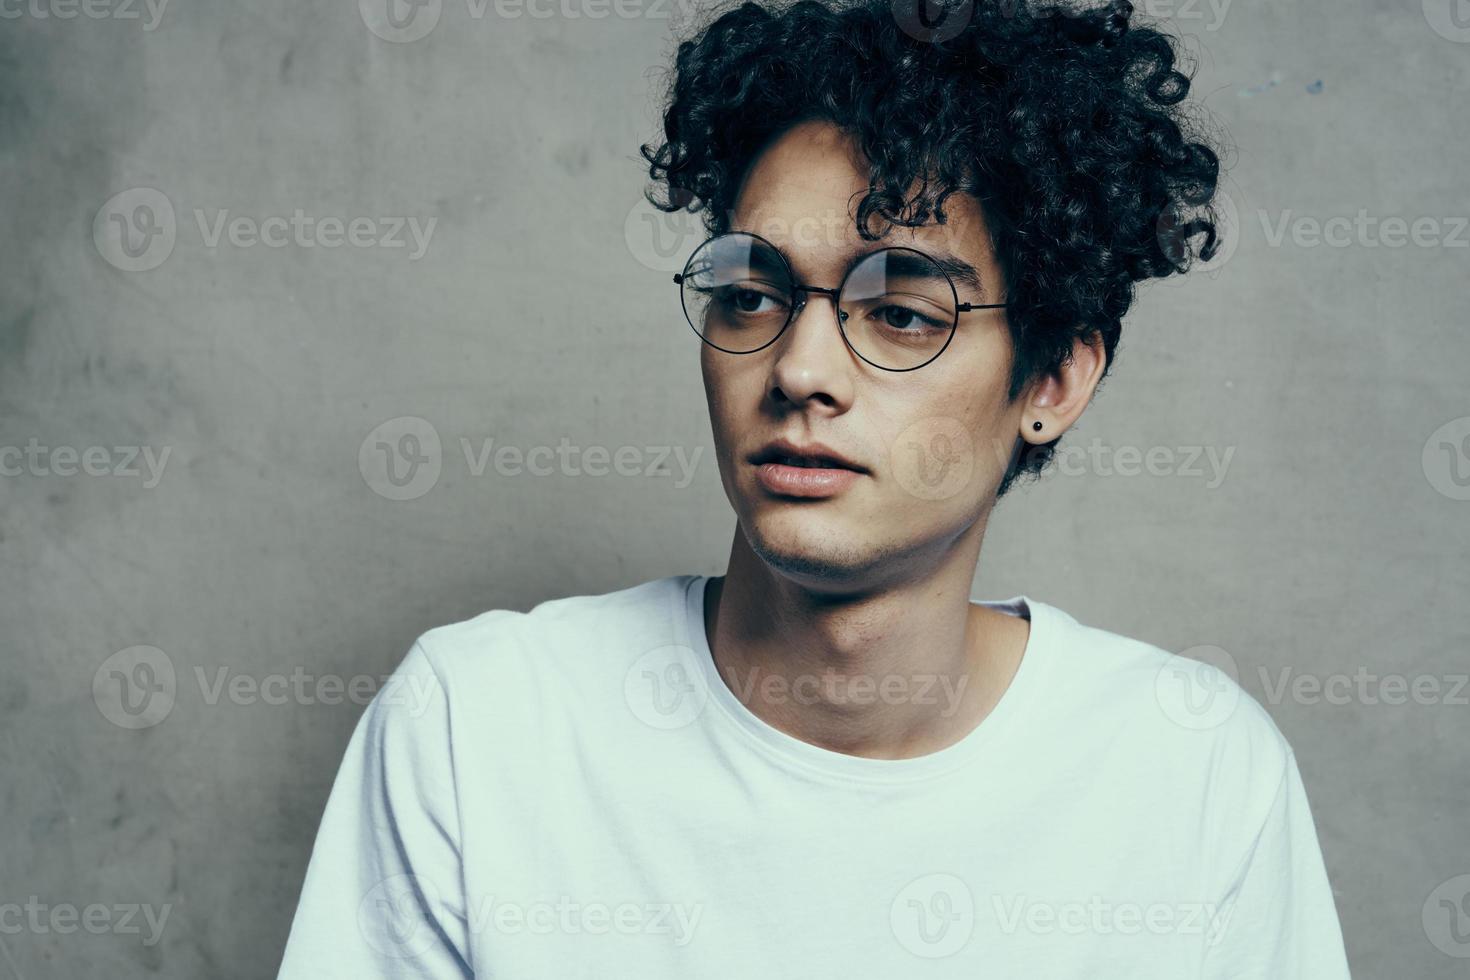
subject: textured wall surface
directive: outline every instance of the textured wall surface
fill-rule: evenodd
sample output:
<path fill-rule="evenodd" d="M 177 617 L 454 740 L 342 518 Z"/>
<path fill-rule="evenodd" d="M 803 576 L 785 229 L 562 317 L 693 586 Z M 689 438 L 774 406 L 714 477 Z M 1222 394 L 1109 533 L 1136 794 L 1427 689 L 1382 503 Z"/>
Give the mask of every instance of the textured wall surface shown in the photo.
<path fill-rule="evenodd" d="M 379 2 L 0 0 L 0 671 L 0 978 L 272 977 L 330 781 L 363 700 L 422 630 L 493 607 L 526 608 L 547 597 L 606 591 L 675 572 L 721 572 L 733 524 L 712 455 L 695 348 L 668 277 L 697 239 L 693 225 L 650 221 L 637 145 L 655 134 L 657 77 L 686 14 L 678 0 L 430 1 L 394 26 Z M 1356 976 L 1449 980 L 1470 970 L 1470 691 L 1458 682 L 1470 668 L 1470 344 L 1466 330 L 1470 21 L 1460 0 L 1159 0 L 1145 8 L 1185 35 L 1199 62 L 1196 91 L 1234 144 L 1226 191 L 1235 226 L 1224 254 L 1192 276 L 1147 287 L 1126 326 L 1117 371 L 1066 443 L 1065 468 L 1005 499 L 994 516 L 974 593 L 987 598 L 1026 592 L 1098 625 L 1232 668 L 1293 741 L 1311 797 Z M 622 448 L 627 466 L 598 476 L 596 451 Z M 505 445 L 533 455 L 542 476 L 494 453 Z"/>

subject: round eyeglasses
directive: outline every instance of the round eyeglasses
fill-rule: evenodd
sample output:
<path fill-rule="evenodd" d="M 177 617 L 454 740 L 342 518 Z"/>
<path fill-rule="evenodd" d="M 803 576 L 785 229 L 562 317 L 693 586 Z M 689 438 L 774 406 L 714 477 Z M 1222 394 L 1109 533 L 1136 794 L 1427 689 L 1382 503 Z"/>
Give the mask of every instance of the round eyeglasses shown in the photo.
<path fill-rule="evenodd" d="M 809 293 L 822 293 L 832 299 L 839 330 L 852 353 L 873 366 L 887 371 L 911 371 L 930 363 L 946 349 L 952 339 L 960 312 L 1005 308 L 1005 303 L 977 304 L 959 302 L 953 280 L 940 261 L 914 248 L 890 247 L 865 254 L 849 270 L 836 289 L 798 283 L 785 257 L 774 245 L 753 233 L 733 232 L 711 238 L 699 246 L 674 281 L 681 287 L 681 303 L 688 322 L 705 343 L 730 354 L 752 353 L 772 345 L 804 307 Z"/>

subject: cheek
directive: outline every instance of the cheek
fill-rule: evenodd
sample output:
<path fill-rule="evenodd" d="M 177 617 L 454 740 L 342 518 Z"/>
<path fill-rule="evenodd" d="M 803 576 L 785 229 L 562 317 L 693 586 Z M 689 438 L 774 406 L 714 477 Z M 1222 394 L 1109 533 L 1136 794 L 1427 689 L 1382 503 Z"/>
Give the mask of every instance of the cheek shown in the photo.
<path fill-rule="evenodd" d="M 889 447 L 887 463 L 893 491 L 937 506 L 964 505 L 982 497 L 1001 479 L 1016 438 L 1005 399 L 1005 374 L 978 361 L 918 382 L 883 402 L 873 421 L 882 428 L 883 442 Z"/>
<path fill-rule="evenodd" d="M 754 423 L 762 393 L 760 372 L 751 369 L 758 365 L 738 362 L 736 357 L 702 344 L 700 364 L 712 430 L 715 436 L 717 450 L 723 455 L 734 453 L 740 448 L 736 443 L 738 434 Z"/>
<path fill-rule="evenodd" d="M 749 414 L 758 411 L 770 367 L 760 354 L 733 355 L 702 344 L 700 365 L 708 402 L 712 409 L 719 409 L 726 414 L 737 415 L 743 412 Z"/>
<path fill-rule="evenodd" d="M 728 364 L 716 361 L 711 355 L 720 353 L 701 343 L 700 366 L 706 397 L 710 412 L 711 423 L 717 434 L 722 433 L 726 429 L 729 401 Z"/>

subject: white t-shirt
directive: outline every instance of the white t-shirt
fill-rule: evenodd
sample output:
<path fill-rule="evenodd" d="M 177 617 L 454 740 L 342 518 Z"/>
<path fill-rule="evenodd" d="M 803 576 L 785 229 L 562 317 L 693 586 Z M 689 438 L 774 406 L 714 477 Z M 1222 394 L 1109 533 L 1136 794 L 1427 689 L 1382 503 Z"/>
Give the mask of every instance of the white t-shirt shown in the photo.
<path fill-rule="evenodd" d="M 916 759 L 874 760 L 821 749 L 762 722 L 727 686 L 712 662 L 702 617 L 705 576 L 678 575 L 603 595 L 548 600 L 528 613 L 498 610 L 423 634 L 357 725 L 325 810 L 280 973 L 287 980 L 381 977 L 690 980 L 832 980 L 948 978 L 971 980 L 1339 980 L 1349 977 L 1341 933 L 1301 778 L 1289 746 L 1264 710 L 1223 673 L 1136 640 L 1080 624 L 1063 610 L 1025 596 L 982 604 L 1031 619 L 1029 640 L 1015 677 L 992 713 L 958 743 Z M 942 711 L 954 692 L 916 676 L 880 692 L 846 689 L 848 696 L 928 698 Z M 811 696 L 796 687 L 762 696 Z"/>

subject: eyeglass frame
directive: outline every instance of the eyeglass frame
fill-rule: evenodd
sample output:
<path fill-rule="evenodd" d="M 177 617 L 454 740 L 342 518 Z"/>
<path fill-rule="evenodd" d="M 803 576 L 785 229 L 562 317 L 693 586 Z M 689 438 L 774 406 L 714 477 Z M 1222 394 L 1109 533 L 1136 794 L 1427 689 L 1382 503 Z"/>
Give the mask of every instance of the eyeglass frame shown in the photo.
<path fill-rule="evenodd" d="M 686 322 L 703 342 L 720 351 L 738 355 L 756 353 L 774 344 L 805 308 L 808 294 L 814 292 L 828 296 L 833 302 L 834 315 L 840 335 L 850 351 L 866 363 L 881 370 L 898 373 L 913 371 L 928 365 L 941 356 L 951 343 L 957 330 L 959 314 L 979 310 L 1006 308 L 1009 304 L 1004 302 L 991 304 L 961 303 L 953 280 L 938 260 L 919 249 L 903 246 L 888 246 L 857 256 L 845 272 L 837 287 L 831 288 L 799 283 L 789 260 L 779 248 L 763 236 L 751 232 L 733 231 L 712 236 L 696 247 L 685 264 L 683 272 L 674 274 L 672 281 L 680 286 L 680 299 Z M 915 253 L 932 264 L 944 278 L 955 302 L 955 313 L 943 346 L 926 361 L 909 368 L 890 368 L 870 360 L 857 350 L 847 336 L 843 324 L 848 315 L 841 310 L 839 303 L 841 292 L 854 270 L 871 257 L 889 251 L 906 251 Z M 764 244 L 779 258 L 791 284 L 787 319 L 769 341 L 748 351 L 736 351 L 721 347 L 708 339 L 694 325 L 685 302 L 683 286 L 694 258 L 713 241 L 733 236 L 743 236 Z"/>

